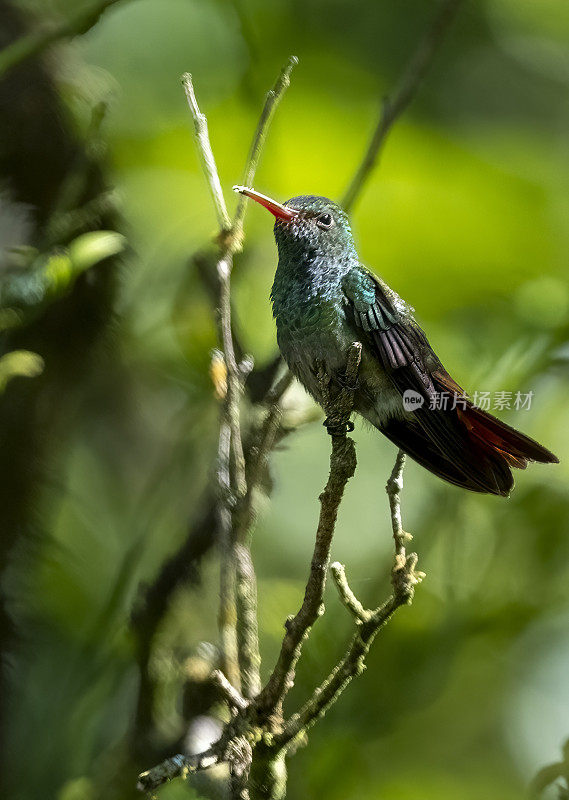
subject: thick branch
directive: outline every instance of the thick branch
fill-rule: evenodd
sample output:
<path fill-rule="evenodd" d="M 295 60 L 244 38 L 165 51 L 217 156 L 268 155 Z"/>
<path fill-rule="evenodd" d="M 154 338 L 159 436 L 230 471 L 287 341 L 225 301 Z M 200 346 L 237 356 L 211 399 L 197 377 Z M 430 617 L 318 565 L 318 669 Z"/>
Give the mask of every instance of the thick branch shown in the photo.
<path fill-rule="evenodd" d="M 437 15 L 419 43 L 408 64 L 393 95 L 384 99 L 379 121 L 373 133 L 366 152 L 342 200 L 342 204 L 345 209 L 350 211 L 376 163 L 381 150 L 394 123 L 412 101 L 429 69 L 449 27 L 455 16 L 463 0 L 443 0 Z"/>

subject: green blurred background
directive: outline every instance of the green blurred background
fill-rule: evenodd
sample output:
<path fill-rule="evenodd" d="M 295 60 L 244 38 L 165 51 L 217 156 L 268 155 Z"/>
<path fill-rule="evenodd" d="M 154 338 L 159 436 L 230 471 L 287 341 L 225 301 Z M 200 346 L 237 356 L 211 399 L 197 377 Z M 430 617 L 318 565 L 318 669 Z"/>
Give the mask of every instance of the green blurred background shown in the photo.
<path fill-rule="evenodd" d="M 44 62 L 62 110 L 57 119 L 94 157 L 120 206 L 96 228 L 120 232 L 126 238 L 90 242 L 103 249 L 64 271 L 60 292 L 21 304 L 34 312 L 4 329 L 4 353 L 17 347 L 42 355 L 43 375 L 6 379 L 2 438 L 3 484 L 29 480 L 30 460 L 17 455 L 28 440 L 27 409 L 33 408 L 38 468 L 25 499 L 10 489 L 1 499 L 8 525 L 3 590 L 11 623 L 4 730 L 6 798 L 84 800 L 132 798 L 140 757 L 132 743 L 138 680 L 135 639 L 129 619 L 139 588 L 183 542 L 215 457 L 217 408 L 208 372 L 215 333 L 208 297 L 188 257 L 209 242 L 217 225 L 199 166 L 179 75 L 190 70 L 210 133 L 230 207 L 265 92 L 291 52 L 301 60 L 270 132 L 255 187 L 282 200 L 305 192 L 340 198 L 361 157 L 385 94 L 390 91 L 437 6 L 425 0 L 272 0 L 130 0 L 110 9 L 90 32 L 50 51 Z M 465 3 L 414 105 L 397 124 L 352 217 L 362 259 L 411 304 L 448 370 L 469 390 L 534 391 L 532 409 L 498 414 L 557 452 L 562 464 L 516 474 L 517 487 L 509 500 L 471 495 L 446 485 L 410 462 L 406 470 L 402 512 L 427 577 L 410 609 L 402 609 L 375 644 L 364 676 L 354 682 L 290 762 L 289 798 L 343 800 L 515 800 L 539 768 L 558 759 L 569 732 L 569 411 L 566 404 L 569 350 L 569 6 L 565 0 L 482 0 Z M 301 602 L 330 446 L 319 421 L 290 436 L 274 458 L 274 490 L 254 537 L 265 677 L 275 660 L 284 620 Z M 357 424 L 358 469 L 342 506 L 332 556 L 346 564 L 354 590 L 367 605 L 377 605 L 389 592 L 390 527 L 383 487 L 396 451 L 386 440 Z M 216 638 L 217 562 L 212 554 L 202 563 L 200 583 L 180 590 L 158 631 L 150 663 L 160 689 L 154 715 L 164 748 L 184 731 L 180 694 L 188 657 L 198 658 Z M 235 260 L 234 297 L 245 344 L 259 365 L 270 360 L 277 345 L 268 298 L 276 261 L 270 217 L 254 206 L 247 212 L 245 252 Z M 347 646 L 352 624 L 329 587 L 326 612 L 307 645 L 289 708 L 296 707 Z M 29 201 L 14 214 L 17 191 L 3 208 L 2 245 L 30 245 L 44 266 L 55 242 Z M 83 310 L 70 330 L 62 323 L 108 267 L 113 258 L 113 283 L 92 302 L 106 306 L 101 335 L 83 340 Z M 77 7 L 78 0 L 27 0 L 24 19 L 60 19 Z M 31 267 L 2 269 L 4 306 Z M 21 147 L 51 112 L 39 105 L 29 109 Z M 171 785 L 159 797 L 200 798 L 200 788 Z M 34 150 L 40 171 L 51 163 L 49 135 Z M 108 109 L 94 136 L 91 113 L 102 102 Z M 310 404 L 298 387 L 287 402 L 296 409 Z M 56 370 L 67 347 L 73 351 L 72 369 Z M 2 106 L 5 127 L 14 126 L 10 104 Z"/>

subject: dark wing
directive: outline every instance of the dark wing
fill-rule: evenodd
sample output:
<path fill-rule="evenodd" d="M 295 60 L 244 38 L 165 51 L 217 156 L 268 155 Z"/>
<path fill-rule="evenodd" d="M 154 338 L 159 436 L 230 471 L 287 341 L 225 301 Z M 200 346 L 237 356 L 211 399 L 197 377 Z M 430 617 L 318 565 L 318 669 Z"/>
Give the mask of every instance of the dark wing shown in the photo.
<path fill-rule="evenodd" d="M 373 343 L 377 354 L 386 372 L 393 376 L 395 384 L 400 383 L 403 389 L 411 388 L 420 391 L 429 400 L 435 396 L 435 390 L 427 360 L 433 366 L 441 366 L 424 333 L 411 316 L 411 312 L 391 290 L 366 270 L 359 268 L 349 273 L 344 282 L 344 288 L 353 321 L 356 327 L 366 332 Z"/>
<path fill-rule="evenodd" d="M 447 481 L 474 491 L 507 495 L 514 486 L 510 466 L 524 468 L 528 460 L 551 461 L 554 456 L 539 445 L 498 420 L 473 407 L 461 388 L 444 369 L 421 329 L 414 320 L 410 309 L 384 284 L 362 267 L 351 270 L 344 282 L 348 316 L 356 332 L 376 354 L 391 382 L 402 396 L 409 389 L 423 397 L 423 404 L 404 419 L 392 419 L 381 428 L 382 432 L 418 462 Z M 438 400 L 442 392 L 458 395 L 462 401 L 454 408 L 441 408 Z"/>

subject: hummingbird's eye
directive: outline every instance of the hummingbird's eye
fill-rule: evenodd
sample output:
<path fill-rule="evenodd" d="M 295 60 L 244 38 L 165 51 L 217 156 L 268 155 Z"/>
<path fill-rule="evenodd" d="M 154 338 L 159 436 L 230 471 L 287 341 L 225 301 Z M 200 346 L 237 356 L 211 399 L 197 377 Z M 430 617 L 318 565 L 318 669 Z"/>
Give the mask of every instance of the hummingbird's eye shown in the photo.
<path fill-rule="evenodd" d="M 318 226 L 323 229 L 327 229 L 331 228 L 333 224 L 333 219 L 330 213 L 324 213 L 317 217 L 316 221 Z"/>

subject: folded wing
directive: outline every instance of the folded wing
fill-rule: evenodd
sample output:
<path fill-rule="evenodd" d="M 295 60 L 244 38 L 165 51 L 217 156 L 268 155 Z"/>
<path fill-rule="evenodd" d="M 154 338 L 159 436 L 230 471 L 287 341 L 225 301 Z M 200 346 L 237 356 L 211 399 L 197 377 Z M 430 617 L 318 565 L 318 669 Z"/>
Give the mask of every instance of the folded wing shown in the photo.
<path fill-rule="evenodd" d="M 354 327 L 354 335 L 361 337 L 376 355 L 393 385 L 402 396 L 407 389 L 417 393 L 424 399 L 421 407 L 409 413 L 406 419 L 391 419 L 379 428 L 387 437 L 422 465 L 448 482 L 475 491 L 508 496 L 514 483 L 510 467 L 525 468 L 529 460 L 553 464 L 559 460 L 549 451 L 533 440 L 473 405 L 461 388 L 446 371 L 430 346 L 425 334 L 413 319 L 411 312 L 391 290 L 362 266 L 351 271 L 344 281 L 348 315 Z M 449 408 L 440 408 L 439 397 L 444 392 L 459 399 L 458 403 L 449 402 Z"/>

